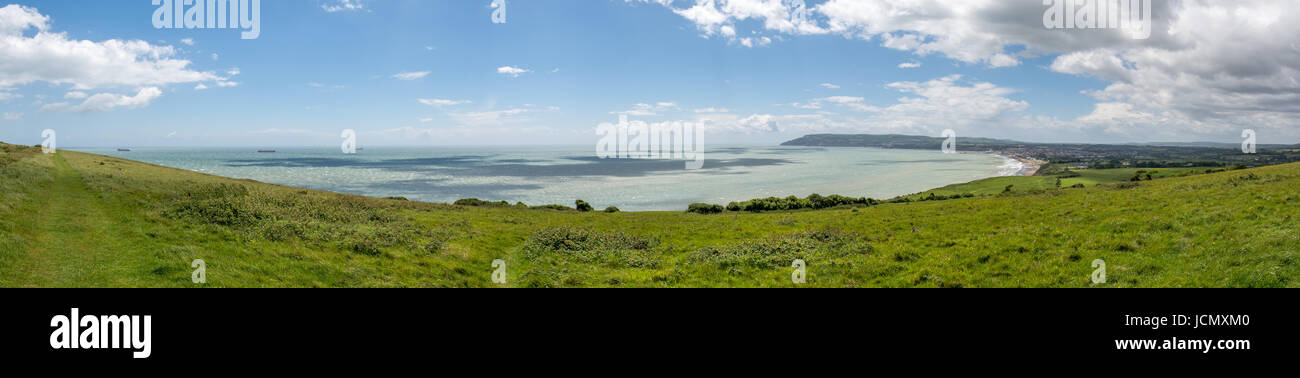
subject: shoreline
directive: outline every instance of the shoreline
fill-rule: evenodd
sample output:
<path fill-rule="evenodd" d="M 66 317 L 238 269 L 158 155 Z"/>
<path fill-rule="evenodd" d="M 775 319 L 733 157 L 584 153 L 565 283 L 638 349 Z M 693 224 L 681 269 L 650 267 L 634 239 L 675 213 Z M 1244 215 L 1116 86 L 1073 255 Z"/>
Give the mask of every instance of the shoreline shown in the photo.
<path fill-rule="evenodd" d="M 1042 167 L 1046 162 L 1030 158 L 1001 154 L 989 151 L 987 154 L 1005 159 L 1015 161 L 1020 163 L 1020 167 L 1015 174 L 1007 175 L 1002 177 L 1017 176 L 1034 176 Z"/>
<path fill-rule="evenodd" d="M 1040 170 L 1042 163 L 1034 159 L 1000 154 L 991 151 L 981 152 L 960 152 L 961 153 L 982 153 L 1004 159 L 1005 163 L 997 168 L 1003 170 L 996 176 L 992 177 L 1033 176 Z M 87 151 L 78 151 L 74 149 L 68 150 L 94 155 L 137 162 L 152 165 L 230 179 L 240 180 L 241 178 L 225 176 L 201 170 L 194 170 L 149 163 L 127 157 L 110 155 L 112 154 Z M 324 191 L 342 194 L 360 195 L 364 197 L 377 198 L 382 197 L 355 193 L 345 193 L 335 190 L 324 189 Z M 932 190 L 946 186 L 972 182 L 973 181 L 962 181 L 926 189 L 926 191 Z M 629 212 L 646 212 L 679 211 L 675 209 L 631 211 Z M 284 185 L 292 187 L 306 189 L 305 187 L 292 185 Z M 418 202 L 439 203 L 437 202 L 418 201 Z M 1019 163 L 1017 168 L 1012 162 Z M 903 194 L 894 198 L 908 195 Z M 282 185 L 281 184 L 268 183 L 274 185 Z M 1011 169 L 1016 169 L 1012 173 Z"/>

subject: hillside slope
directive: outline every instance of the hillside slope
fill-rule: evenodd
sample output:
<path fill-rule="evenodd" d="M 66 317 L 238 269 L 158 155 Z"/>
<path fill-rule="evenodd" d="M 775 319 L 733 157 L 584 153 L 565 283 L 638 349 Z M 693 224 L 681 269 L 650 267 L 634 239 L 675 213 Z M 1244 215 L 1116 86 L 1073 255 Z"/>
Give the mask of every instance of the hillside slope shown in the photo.
<path fill-rule="evenodd" d="M 36 148 L 0 145 L 0 287 L 489 287 L 660 286 L 791 287 L 791 261 L 806 260 L 808 287 L 1299 287 L 1300 227 L 1300 165 L 1295 164 L 1118 185 L 1007 194 L 993 197 L 800 212 L 699 214 L 671 213 L 584 213 L 492 207 L 466 207 L 358 197 L 222 178 L 108 157 L 67 151 L 45 156 Z M 1093 259 L 1107 262 L 1107 284 L 1092 285 Z M 192 260 L 206 262 L 206 285 L 191 283 Z M 506 285 L 491 282 L 495 258 L 507 261 Z"/>

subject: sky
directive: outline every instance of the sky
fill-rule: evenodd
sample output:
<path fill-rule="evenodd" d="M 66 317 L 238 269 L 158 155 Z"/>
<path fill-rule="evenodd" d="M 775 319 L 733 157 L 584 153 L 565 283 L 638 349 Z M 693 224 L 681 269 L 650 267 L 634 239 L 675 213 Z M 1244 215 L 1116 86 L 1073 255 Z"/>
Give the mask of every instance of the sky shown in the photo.
<path fill-rule="evenodd" d="M 57 131 L 59 147 L 261 146 L 337 146 L 343 129 L 355 129 L 359 146 L 595 145 L 599 123 L 617 123 L 619 115 L 646 122 L 692 122 L 707 130 L 709 144 L 771 144 L 814 133 L 890 133 L 940 136 L 946 128 L 963 135 L 1046 142 L 1136 143 L 1174 141 L 1240 142 L 1243 128 L 1256 130 L 1259 144 L 1300 143 L 1300 26 L 1300 1 L 1155 1 L 1150 38 L 1135 39 L 1119 29 L 1048 29 L 1043 20 L 1049 8 L 1040 0 L 806 0 L 801 8 L 797 0 L 505 0 L 504 15 L 488 0 L 261 0 L 257 39 L 243 39 L 244 29 L 156 28 L 152 1 L 0 0 L 0 141 L 37 145 L 45 128 Z"/>

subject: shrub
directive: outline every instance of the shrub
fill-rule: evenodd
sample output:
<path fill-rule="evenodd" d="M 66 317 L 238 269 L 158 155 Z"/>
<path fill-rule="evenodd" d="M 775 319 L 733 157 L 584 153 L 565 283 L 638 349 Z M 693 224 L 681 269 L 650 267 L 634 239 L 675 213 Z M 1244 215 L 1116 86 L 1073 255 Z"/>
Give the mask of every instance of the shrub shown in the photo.
<path fill-rule="evenodd" d="M 796 259 L 812 259 L 818 257 L 829 258 L 854 253 L 865 253 L 873 250 L 870 244 L 849 233 L 836 229 L 827 229 L 747 241 L 727 246 L 717 247 L 707 247 L 696 251 L 688 256 L 688 261 L 714 264 L 720 267 L 749 267 L 777 269 L 787 267 Z"/>
<path fill-rule="evenodd" d="M 694 203 L 689 206 L 687 211 L 688 213 L 707 214 L 716 214 L 724 212 L 724 207 L 720 205 L 700 203 Z"/>
<path fill-rule="evenodd" d="M 459 206 L 483 207 L 484 206 L 511 206 L 507 201 L 503 201 L 493 202 L 480 200 L 476 198 L 469 198 L 467 199 L 461 199 L 454 202 L 453 204 Z"/>
<path fill-rule="evenodd" d="M 748 211 L 752 212 L 773 211 L 782 211 L 808 209 L 823 209 L 849 205 L 859 205 L 872 206 L 881 203 L 871 198 L 855 198 L 838 195 L 824 196 L 813 194 L 804 199 L 793 196 L 782 198 L 772 197 L 741 202 L 732 202 L 725 208 L 730 211 Z"/>
<path fill-rule="evenodd" d="M 620 209 L 616 207 L 612 206 L 608 207 L 603 211 L 606 213 L 616 213 L 620 211 Z"/>
<path fill-rule="evenodd" d="M 649 250 L 653 242 L 646 238 L 615 232 L 594 232 L 586 229 L 566 228 L 554 228 L 537 231 L 525 244 L 525 249 L 535 251 L 564 252 L 598 250 Z"/>
<path fill-rule="evenodd" d="M 389 248 L 402 248 L 415 245 L 418 241 L 442 237 L 430 229 L 411 222 L 394 209 L 412 205 L 406 202 L 334 194 L 255 190 L 240 184 L 207 184 L 179 183 L 178 191 L 164 199 L 158 211 L 162 217 L 227 228 L 243 240 L 258 240 L 277 241 L 299 240 L 313 246 L 332 246 L 340 250 L 373 256 L 383 256 L 382 251 Z"/>
<path fill-rule="evenodd" d="M 577 211 L 582 212 L 589 212 L 593 211 L 593 207 L 588 203 L 580 199 L 575 201 L 575 207 Z"/>

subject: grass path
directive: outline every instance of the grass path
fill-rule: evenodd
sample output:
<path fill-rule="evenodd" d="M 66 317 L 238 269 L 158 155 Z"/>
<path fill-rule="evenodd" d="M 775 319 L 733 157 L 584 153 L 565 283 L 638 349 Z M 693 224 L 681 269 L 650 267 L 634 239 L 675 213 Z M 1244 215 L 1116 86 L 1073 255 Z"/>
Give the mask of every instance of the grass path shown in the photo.
<path fill-rule="evenodd" d="M 30 267 L 29 279 L 24 281 L 30 286 L 63 287 L 110 286 L 117 282 L 112 277 L 123 277 L 121 270 L 123 262 L 116 258 L 119 254 L 113 249 L 123 246 L 123 242 L 115 238 L 117 232 L 102 199 L 87 187 L 80 172 L 73 167 L 60 154 L 50 157 L 55 164 L 56 180 L 45 190 L 33 194 L 37 210 L 32 215 L 38 218 L 29 223 L 36 229 L 27 229 L 27 239 L 33 241 L 28 251 L 33 263 Z"/>

